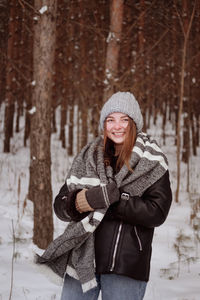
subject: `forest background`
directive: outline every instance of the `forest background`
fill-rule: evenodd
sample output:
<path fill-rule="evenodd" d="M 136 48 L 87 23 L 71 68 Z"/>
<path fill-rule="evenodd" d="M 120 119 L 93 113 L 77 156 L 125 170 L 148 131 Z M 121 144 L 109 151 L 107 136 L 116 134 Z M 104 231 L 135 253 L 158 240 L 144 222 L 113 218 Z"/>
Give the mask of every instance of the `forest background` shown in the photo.
<path fill-rule="evenodd" d="M 23 133 L 23 146 L 30 148 L 30 163 L 29 186 L 26 197 L 33 202 L 34 210 L 33 242 L 40 248 L 44 249 L 52 239 L 54 231 L 52 205 L 51 150 L 51 135 L 56 132 L 59 134 L 60 144 L 69 157 L 73 157 L 89 140 L 99 134 L 98 120 L 101 107 L 105 100 L 115 91 L 131 91 L 140 103 L 144 119 L 144 132 L 149 129 L 151 122 L 155 125 L 159 117 L 162 143 L 165 146 L 169 137 L 165 127 L 170 123 L 174 132 L 172 138 L 176 149 L 176 190 L 173 201 L 179 202 L 181 171 L 181 164 L 186 165 L 187 179 L 186 190 L 190 192 L 190 158 L 197 156 L 199 144 L 200 108 L 199 104 L 200 86 L 200 0 L 158 0 L 154 1 L 136 0 L 95 0 L 34 0 L 0 0 L 0 105 L 3 112 L 2 130 L 3 134 L 2 152 L 12 154 L 11 141 L 19 132 Z M 193 218 L 197 218 L 200 207 L 200 197 L 195 197 L 194 208 Z M 20 127 L 20 119 L 24 119 L 24 126 Z"/>

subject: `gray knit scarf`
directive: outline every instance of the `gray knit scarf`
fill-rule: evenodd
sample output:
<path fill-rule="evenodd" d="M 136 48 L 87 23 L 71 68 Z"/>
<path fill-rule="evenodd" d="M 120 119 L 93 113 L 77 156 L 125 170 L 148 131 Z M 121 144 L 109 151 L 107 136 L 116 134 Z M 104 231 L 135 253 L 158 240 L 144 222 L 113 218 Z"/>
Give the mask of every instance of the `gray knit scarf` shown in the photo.
<path fill-rule="evenodd" d="M 167 159 L 155 141 L 151 141 L 147 134 L 143 133 L 138 133 L 136 141 L 132 153 L 130 161 L 130 166 L 134 171 L 130 172 L 125 164 L 118 173 L 114 175 L 112 167 L 104 165 L 103 148 L 103 141 L 102 137 L 98 137 L 92 142 L 85 146 L 79 154 L 75 158 L 67 177 L 66 183 L 70 191 L 84 188 L 88 189 L 97 186 L 102 187 L 105 199 L 108 197 L 105 186 L 109 183 L 115 181 L 118 188 L 122 188 L 124 192 L 128 193 L 132 196 L 141 196 L 148 187 L 155 183 L 158 179 L 162 177 L 168 168 Z M 71 221 L 62 235 L 55 239 L 48 247 L 42 256 L 38 256 L 37 263 L 47 264 L 53 271 L 63 278 L 67 272 L 67 274 L 79 280 L 82 285 L 83 293 L 96 286 L 95 269 L 94 240 L 94 234 L 95 230 L 102 220 L 106 212 L 107 208 L 103 209 L 99 209 L 89 213 L 89 215 L 78 222 Z"/>

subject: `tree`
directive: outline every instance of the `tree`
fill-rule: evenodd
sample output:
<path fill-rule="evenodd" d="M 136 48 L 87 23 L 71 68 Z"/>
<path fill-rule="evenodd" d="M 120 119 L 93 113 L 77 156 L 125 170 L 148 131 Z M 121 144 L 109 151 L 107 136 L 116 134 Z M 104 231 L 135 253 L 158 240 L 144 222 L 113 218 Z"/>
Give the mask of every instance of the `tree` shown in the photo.
<path fill-rule="evenodd" d="M 15 72 L 15 70 L 13 66 L 13 59 L 15 55 L 16 51 L 15 47 L 14 46 L 16 35 L 16 0 L 11 0 L 10 3 L 10 7 L 9 28 L 9 36 L 7 44 L 7 55 L 6 76 L 6 82 L 5 103 L 5 108 L 4 129 L 4 152 L 10 152 L 10 140 L 13 134 L 13 128 L 14 108 L 14 94 L 15 88 L 14 90 L 13 85 L 16 79 Z"/>
<path fill-rule="evenodd" d="M 105 72 L 105 87 L 103 100 L 106 101 L 109 96 L 114 92 L 115 82 L 117 80 L 118 70 L 118 66 L 120 47 L 120 43 L 122 27 L 123 19 L 124 0 L 112 0 L 110 6 L 110 30 L 107 39 L 107 51 L 106 55 Z"/>
<path fill-rule="evenodd" d="M 8 1 L 4 0 L 0 0 L 0 63 L 1 67 L 0 72 L 0 107 L 5 97 L 5 90 L 6 72 L 5 73 L 6 67 L 6 52 L 5 50 L 7 46 L 8 32 L 8 27 L 9 11 L 8 7 L 9 5 Z"/>
<path fill-rule="evenodd" d="M 178 15 L 183 35 L 184 35 L 182 51 L 182 57 L 180 82 L 180 86 L 179 107 L 178 114 L 177 133 L 177 183 L 176 196 L 175 201 L 178 202 L 179 200 L 180 179 L 180 162 L 181 142 L 181 121 L 183 109 L 184 90 L 185 84 L 185 77 L 186 61 L 188 44 L 191 28 L 195 13 L 196 4 L 196 0 L 195 0 L 191 16 L 188 23 L 184 22 L 183 24 L 183 21 L 178 11 L 177 6 L 175 1 L 175 8 Z M 184 0 L 185 3 L 186 0 Z"/>
<path fill-rule="evenodd" d="M 34 27 L 34 46 L 33 61 L 34 69 L 33 74 L 34 84 L 32 102 L 32 107 L 30 143 L 30 170 L 29 197 L 33 201 L 34 207 L 34 225 L 33 242 L 39 247 L 43 249 L 50 243 L 53 237 L 52 199 L 51 176 L 51 162 L 50 147 L 51 125 L 51 102 L 53 67 L 55 40 L 56 16 L 57 0 L 36 0 L 34 6 L 36 14 L 34 18 L 35 22 Z"/>

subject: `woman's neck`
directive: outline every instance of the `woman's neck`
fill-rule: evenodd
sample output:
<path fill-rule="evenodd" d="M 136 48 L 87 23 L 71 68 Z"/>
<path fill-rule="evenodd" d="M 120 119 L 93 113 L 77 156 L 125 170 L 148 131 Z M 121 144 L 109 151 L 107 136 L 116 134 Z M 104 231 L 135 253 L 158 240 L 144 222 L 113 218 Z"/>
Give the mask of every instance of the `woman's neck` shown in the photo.
<path fill-rule="evenodd" d="M 115 146 L 115 156 L 118 156 L 121 150 L 122 146 L 121 144 L 115 144 L 114 148 Z"/>

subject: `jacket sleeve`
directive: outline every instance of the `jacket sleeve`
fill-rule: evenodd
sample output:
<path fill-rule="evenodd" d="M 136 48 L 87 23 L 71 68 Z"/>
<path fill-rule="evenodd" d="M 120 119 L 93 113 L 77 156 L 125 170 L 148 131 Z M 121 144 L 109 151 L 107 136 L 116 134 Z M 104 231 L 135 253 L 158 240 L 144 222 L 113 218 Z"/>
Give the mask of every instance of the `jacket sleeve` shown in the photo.
<path fill-rule="evenodd" d="M 75 203 L 76 195 L 80 190 L 81 189 L 70 192 L 69 191 L 67 186 L 66 183 L 61 187 L 61 188 L 58 195 L 56 197 L 54 201 L 54 211 L 57 217 L 63 221 L 67 222 L 74 221 L 79 221 L 88 215 L 88 211 L 87 213 L 80 213 L 76 210 Z"/>
<path fill-rule="evenodd" d="M 128 198 L 130 200 L 121 200 L 117 203 L 110 207 L 114 216 L 119 219 L 127 223 L 135 225 L 140 225 L 151 228 L 161 225 L 165 220 L 168 214 L 171 205 L 172 199 L 172 194 L 170 186 L 169 175 L 168 170 L 160 179 L 147 189 L 141 197 L 137 196 Z"/>
<path fill-rule="evenodd" d="M 80 189 L 70 192 L 69 192 L 66 182 L 60 190 L 58 195 L 56 197 L 54 203 L 54 210 L 57 217 L 63 221 L 69 222 L 71 220 L 75 221 L 79 221 L 88 215 L 91 212 L 80 213 L 76 210 L 75 203 L 76 196 Z M 90 206 L 95 209 L 104 208 L 108 207 L 111 204 L 117 201 L 119 201 L 120 193 L 115 183 L 111 183 L 103 187 L 97 186 L 99 187 L 94 187 L 86 191 L 86 198 Z"/>

